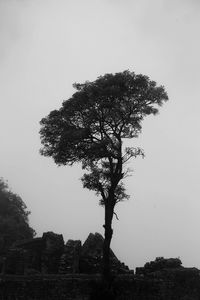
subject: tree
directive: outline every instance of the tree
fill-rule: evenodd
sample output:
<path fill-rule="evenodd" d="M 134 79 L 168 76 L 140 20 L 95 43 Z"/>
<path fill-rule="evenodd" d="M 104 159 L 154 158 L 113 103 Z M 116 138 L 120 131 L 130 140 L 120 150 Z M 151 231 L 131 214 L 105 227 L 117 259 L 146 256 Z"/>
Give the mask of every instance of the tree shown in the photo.
<path fill-rule="evenodd" d="M 136 138 L 141 131 L 141 123 L 145 116 L 152 114 L 154 115 L 158 112 L 158 108 L 163 102 L 168 100 L 168 97 L 163 86 L 157 86 L 156 82 L 143 75 L 137 75 L 133 72 L 127 71 L 123 72 L 114 74 L 106 74 L 98 78 L 92 82 L 88 81 L 82 84 L 75 83 L 74 87 L 77 91 L 73 94 L 71 98 L 63 102 L 61 109 L 51 111 L 49 115 L 41 120 L 41 127 L 40 132 L 43 148 L 40 150 L 42 155 L 52 157 L 57 165 L 72 165 L 75 163 L 81 163 L 83 169 L 87 171 L 82 178 L 83 186 L 88 189 L 95 191 L 97 195 L 101 197 L 100 204 L 104 206 L 105 210 L 105 237 L 103 251 L 103 270 L 104 278 L 108 279 L 110 276 L 110 262 L 109 258 L 110 246 L 113 232 L 112 226 L 115 204 L 128 198 L 122 181 L 130 171 L 126 167 L 126 163 L 133 157 L 144 154 L 141 148 L 126 147 L 122 144 L 124 139 Z"/>
<path fill-rule="evenodd" d="M 8 186 L 2 178 L 0 178 L 0 252 L 1 254 L 5 253 L 12 244 L 16 241 L 31 238 L 35 235 L 35 231 L 30 227 L 28 221 L 28 217 L 30 213 L 27 209 L 26 205 L 20 197 L 9 190 Z"/>

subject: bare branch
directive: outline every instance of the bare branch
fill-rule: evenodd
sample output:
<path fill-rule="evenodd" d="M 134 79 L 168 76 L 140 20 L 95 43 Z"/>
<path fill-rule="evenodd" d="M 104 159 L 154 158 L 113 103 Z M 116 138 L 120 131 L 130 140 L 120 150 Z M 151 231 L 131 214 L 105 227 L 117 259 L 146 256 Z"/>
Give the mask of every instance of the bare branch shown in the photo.
<path fill-rule="evenodd" d="M 119 220 L 118 216 L 114 211 L 113 213 L 115 216 L 117 220 Z"/>

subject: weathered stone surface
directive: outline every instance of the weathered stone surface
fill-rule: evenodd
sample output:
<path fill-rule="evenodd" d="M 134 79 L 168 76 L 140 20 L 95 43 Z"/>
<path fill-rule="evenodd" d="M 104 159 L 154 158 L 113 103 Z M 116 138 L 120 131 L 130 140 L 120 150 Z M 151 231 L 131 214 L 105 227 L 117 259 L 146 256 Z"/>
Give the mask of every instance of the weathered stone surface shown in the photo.
<path fill-rule="evenodd" d="M 64 243 L 63 236 L 52 232 L 46 232 L 48 233 L 44 233 L 42 238 L 44 242 L 45 246 L 43 252 L 42 250 L 41 265 L 42 273 L 45 273 L 54 274 L 58 273 L 60 258 L 63 253 L 64 249 Z"/>
<path fill-rule="evenodd" d="M 7 254 L 6 259 L 5 270 L 6 274 L 14 274 L 23 275 L 24 273 L 25 253 L 23 249 L 10 249 Z"/>
<path fill-rule="evenodd" d="M 42 254 L 45 248 L 45 243 L 44 239 L 40 238 L 33 238 L 35 239 L 31 239 L 23 241 L 16 242 L 13 246 L 12 249 L 15 249 L 15 251 L 23 251 L 24 255 L 24 271 L 22 271 L 26 274 L 34 274 L 40 272 L 41 272 L 41 260 Z"/>
<path fill-rule="evenodd" d="M 3 236 L 0 236 L 0 255 L 3 254 L 4 254 L 5 244 Z"/>
<path fill-rule="evenodd" d="M 81 254 L 81 256 L 86 256 L 97 257 L 102 256 L 102 251 L 103 243 L 104 239 L 101 234 L 97 233 L 93 234 L 94 233 L 90 233 L 88 237 L 84 243 L 82 247 Z"/>
<path fill-rule="evenodd" d="M 6 256 L 6 262 L 4 270 L 6 274 L 40 274 L 38 273 L 47 274 L 53 274 L 84 273 L 89 274 L 100 273 L 102 269 L 103 245 L 104 239 L 99 233 L 91 234 L 90 233 L 82 247 L 80 241 L 69 240 L 64 247 L 63 236 L 52 232 L 46 232 L 42 237 L 18 242 L 13 245 L 13 246 L 8 252 Z M 111 249 L 110 256 L 111 254 L 111 268 L 113 273 L 117 274 L 129 272 L 129 268 L 119 261 Z M 0 270 L 2 273 L 3 267 L 3 257 L 0 258 Z"/>
<path fill-rule="evenodd" d="M 80 271 L 79 266 L 81 247 L 81 241 L 79 240 L 71 240 L 70 238 L 66 244 L 64 249 L 64 253 L 62 255 L 60 260 L 59 271 L 60 274 L 75 273 L 79 273 Z"/>
<path fill-rule="evenodd" d="M 52 232 L 43 233 L 43 237 L 22 241 L 16 242 L 10 249 L 6 254 L 5 273 L 10 274 L 34 274 L 42 272 L 43 273 L 52 273 L 56 274 L 58 271 L 59 261 L 62 254 L 64 250 L 64 243 L 62 235 L 58 235 Z"/>
<path fill-rule="evenodd" d="M 100 274 L 75 274 L 78 270 L 76 268 L 78 264 L 74 264 L 73 257 L 83 259 L 87 256 L 89 268 L 96 272 L 97 266 L 93 265 L 94 261 L 98 262 L 98 258 L 103 254 L 100 251 L 103 237 L 98 234 L 90 235 L 80 256 L 78 254 L 81 248 L 81 242 L 77 241 L 69 240 L 65 246 L 59 261 L 65 254 L 65 262 L 64 267 L 70 267 L 74 274 L 65 274 L 69 269 L 64 269 L 64 274 L 60 275 L 56 274 L 47 274 L 37 273 L 37 270 L 31 268 L 31 262 L 30 257 L 35 257 L 31 254 L 40 249 L 41 253 L 51 253 L 51 259 L 57 250 L 61 249 L 62 242 L 62 238 L 57 238 L 56 235 L 48 234 L 45 239 L 41 238 L 28 244 L 28 241 L 17 244 L 22 248 L 11 248 L 8 254 L 7 267 L 7 274 L 0 274 L 0 299 L 4 300 L 11 299 L 31 300 L 35 299 L 40 300 L 68 299 L 70 300 L 74 299 L 79 300 L 83 299 L 92 300 L 105 299 L 105 291 L 102 285 Z M 181 266 L 181 260 L 172 258 L 168 259 L 161 257 L 154 261 L 146 264 L 136 272 L 136 275 L 130 273 L 124 274 L 115 274 L 110 291 L 110 299 L 123 300 L 121 299 L 132 300 L 178 300 L 196 300 L 200 299 L 200 271 L 195 268 L 185 268 Z M 54 242 L 45 243 L 50 236 L 55 236 Z M 90 252 L 90 241 L 92 250 Z"/>
<path fill-rule="evenodd" d="M 64 242 L 62 234 L 56 234 L 52 232 L 48 232 L 43 234 L 42 238 L 44 241 L 45 245 L 45 249 L 44 251 L 49 254 L 53 254 L 54 253 L 57 251 L 63 251 L 64 247 Z"/>
<path fill-rule="evenodd" d="M 6 257 L 5 256 L 1 256 L 0 259 L 0 274 L 5 274 L 6 270 Z"/>
<path fill-rule="evenodd" d="M 82 247 L 81 253 L 80 264 L 80 272 L 89 274 L 94 273 L 100 273 L 102 269 L 103 247 L 103 246 L 104 239 L 101 234 L 97 233 L 93 234 L 91 232 Z M 112 250 L 110 250 L 111 270 L 114 273 L 125 273 L 129 271 L 128 267 L 119 261 L 115 255 Z"/>
<path fill-rule="evenodd" d="M 110 296 L 108 299 L 105 295 L 105 289 L 100 280 L 101 276 L 90 275 L 49 275 L 27 276 L 18 276 L 14 275 L 0 276 L 0 299 L 5 300 L 11 299 L 30 300 L 36 299 L 39 300 L 53 300 L 57 299 L 62 300 L 101 300 L 105 299 L 128 300 L 186 300 L 196 300 L 200 299 L 200 280 L 199 275 L 188 269 L 188 274 L 186 278 L 181 268 L 178 273 L 180 273 L 174 279 L 166 277 L 162 278 L 137 278 L 132 275 L 119 275 L 114 278 L 110 291 Z"/>
<path fill-rule="evenodd" d="M 80 272 L 89 274 L 94 273 L 100 273 L 102 268 L 102 252 L 103 242 L 103 238 L 100 234 L 96 233 L 94 234 L 90 233 L 88 237 L 84 243 L 81 250 L 80 265 Z"/>
<path fill-rule="evenodd" d="M 170 258 L 158 257 L 154 260 L 156 261 L 147 262 L 143 267 L 136 268 L 136 275 L 148 275 L 152 273 L 159 272 L 163 270 L 173 269 L 177 269 L 183 268 L 181 260 L 178 258 Z"/>

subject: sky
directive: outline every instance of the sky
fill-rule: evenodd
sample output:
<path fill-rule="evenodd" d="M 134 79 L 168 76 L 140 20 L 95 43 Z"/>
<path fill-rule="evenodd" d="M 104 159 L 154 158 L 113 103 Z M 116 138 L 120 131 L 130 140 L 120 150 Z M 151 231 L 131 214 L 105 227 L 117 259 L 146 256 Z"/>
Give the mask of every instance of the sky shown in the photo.
<path fill-rule="evenodd" d="M 52 110 L 60 108 L 63 101 L 69 98 L 75 91 L 71 85 L 75 82 L 93 81 L 101 75 L 129 70 L 138 74 L 143 73 L 159 84 L 164 85 L 170 100 L 161 107 L 159 115 L 145 118 L 140 137 L 129 141 L 131 146 L 139 146 L 145 150 L 145 158 L 132 159 L 129 166 L 134 170 L 132 176 L 127 178 L 125 183 L 130 200 L 117 204 L 116 211 L 120 220 L 113 219 L 114 232 L 111 247 L 118 258 L 132 268 L 143 265 L 159 256 L 170 257 L 180 257 L 184 266 L 200 268 L 200 183 L 200 143 L 199 139 L 200 119 L 200 93 L 199 89 L 200 71 L 200 2 L 196 0 L 45 0 L 0 0 L 0 176 L 7 180 L 12 191 L 20 195 L 30 211 L 30 225 L 37 231 L 37 236 L 41 236 L 43 232 L 52 231 L 63 234 L 64 240 L 79 239 L 84 242 L 90 232 L 99 232 L 103 235 L 104 211 L 98 204 L 98 197 L 92 192 L 83 188 L 80 179 L 83 172 L 78 164 L 72 167 L 57 167 L 51 158 L 42 157 L 39 153 L 41 146 L 39 132 L 39 121 Z"/>

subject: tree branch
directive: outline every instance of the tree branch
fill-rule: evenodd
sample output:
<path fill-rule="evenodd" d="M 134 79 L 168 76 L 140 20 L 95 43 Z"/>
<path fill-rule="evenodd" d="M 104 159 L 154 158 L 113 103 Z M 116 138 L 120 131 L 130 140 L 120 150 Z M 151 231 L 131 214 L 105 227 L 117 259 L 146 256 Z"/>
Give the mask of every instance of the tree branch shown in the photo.
<path fill-rule="evenodd" d="M 119 220 L 118 216 L 114 211 L 113 213 L 115 216 L 117 220 Z"/>

